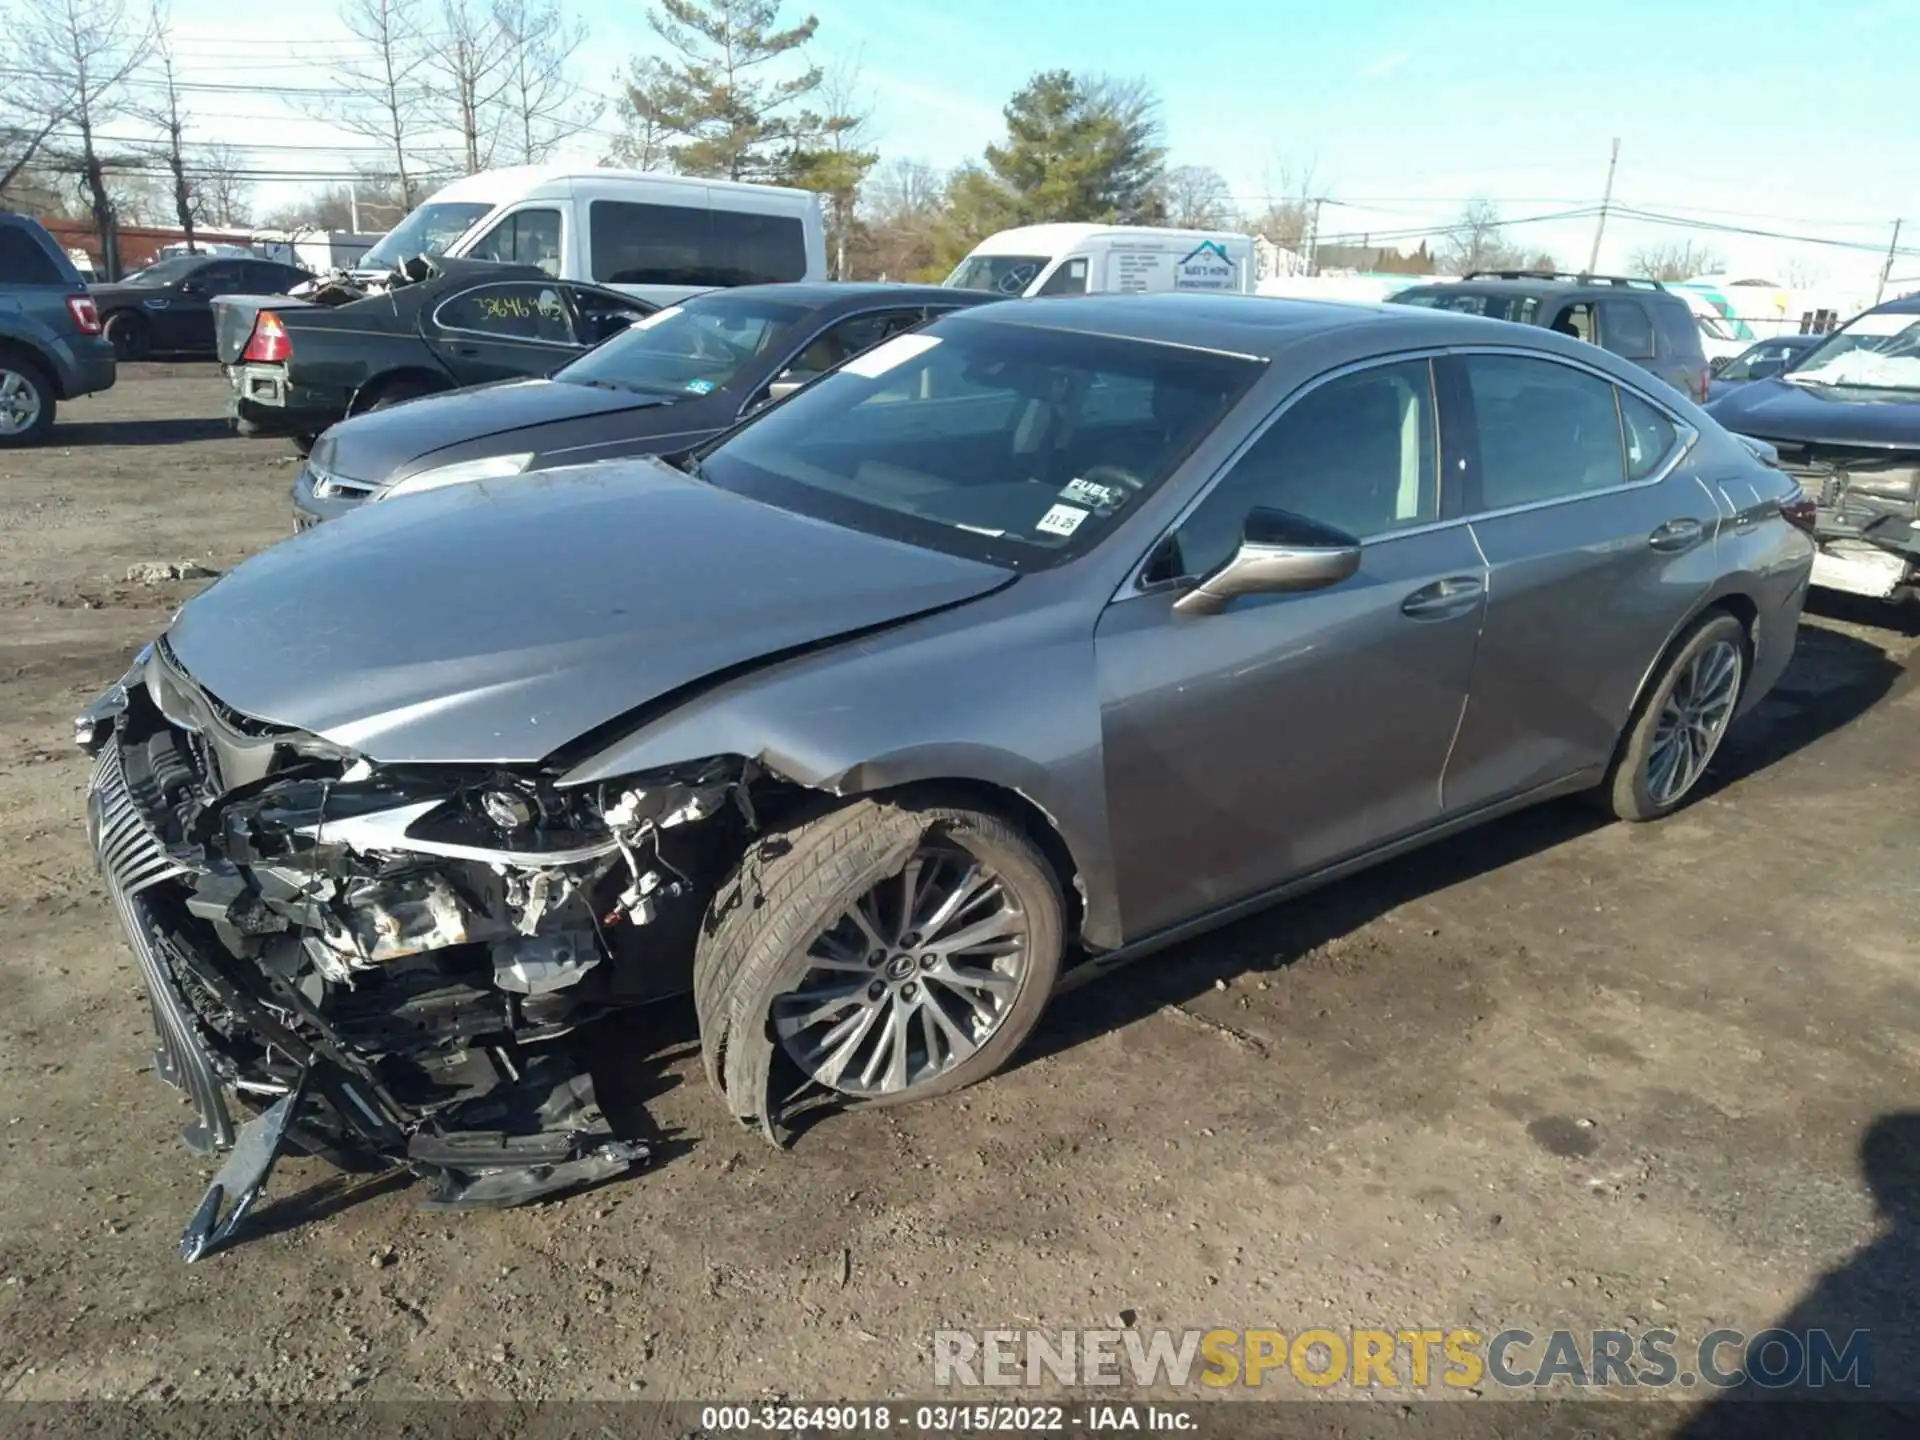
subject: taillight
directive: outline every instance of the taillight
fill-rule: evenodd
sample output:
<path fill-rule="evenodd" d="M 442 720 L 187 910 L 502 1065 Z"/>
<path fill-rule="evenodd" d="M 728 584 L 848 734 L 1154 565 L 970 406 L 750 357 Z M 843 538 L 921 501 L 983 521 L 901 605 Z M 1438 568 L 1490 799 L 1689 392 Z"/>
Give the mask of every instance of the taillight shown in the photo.
<path fill-rule="evenodd" d="M 262 310 L 257 316 L 254 327 L 241 359 L 248 362 L 277 363 L 290 359 L 291 349 L 290 339 L 282 321 L 274 312 Z"/>
<path fill-rule="evenodd" d="M 75 295 L 66 297 L 67 307 L 74 322 L 83 335 L 94 336 L 100 334 L 102 328 L 95 301 L 90 295 Z"/>
<path fill-rule="evenodd" d="M 1699 380 L 1699 388 L 1698 403 L 1703 405 L 1707 403 L 1710 397 L 1712 373 L 1710 368 L 1701 372 Z"/>
<path fill-rule="evenodd" d="M 1810 535 L 1814 533 L 1816 525 L 1816 503 L 1803 489 L 1796 486 L 1795 493 L 1779 502 L 1779 513 L 1788 523 Z"/>

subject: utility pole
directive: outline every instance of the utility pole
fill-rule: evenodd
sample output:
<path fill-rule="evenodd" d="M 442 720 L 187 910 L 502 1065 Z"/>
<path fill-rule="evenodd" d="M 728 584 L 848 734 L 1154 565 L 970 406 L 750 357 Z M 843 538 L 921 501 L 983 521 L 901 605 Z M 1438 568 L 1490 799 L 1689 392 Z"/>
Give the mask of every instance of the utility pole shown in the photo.
<path fill-rule="evenodd" d="M 1880 274 L 1874 303 L 1877 307 L 1881 302 L 1893 267 L 1903 221 L 1896 219 L 1893 226 L 1892 236 L 1884 265 Z"/>
<path fill-rule="evenodd" d="M 1317 264 L 1316 259 L 1323 198 L 1314 198 L 1311 202 L 1312 207 L 1309 218 L 1306 244 L 1305 267 L 1307 276 L 1317 275 Z"/>
<path fill-rule="evenodd" d="M 361 234 L 356 187 L 349 181 L 346 187 L 349 210 L 349 224 L 351 232 L 356 235 Z"/>
<path fill-rule="evenodd" d="M 1586 272 L 1590 274 L 1597 270 L 1601 244 L 1610 204 L 1620 145 L 1618 137 L 1612 140 L 1610 157 L 1604 190 Z"/>

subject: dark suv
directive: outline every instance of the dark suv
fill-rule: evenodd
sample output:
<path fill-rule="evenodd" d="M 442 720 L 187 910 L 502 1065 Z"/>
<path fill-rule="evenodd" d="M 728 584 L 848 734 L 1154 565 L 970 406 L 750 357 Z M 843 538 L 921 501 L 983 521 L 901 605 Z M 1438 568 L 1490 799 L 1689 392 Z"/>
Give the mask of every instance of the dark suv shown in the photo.
<path fill-rule="evenodd" d="M 1550 328 L 1598 345 L 1652 372 L 1696 402 L 1708 399 L 1711 372 L 1692 311 L 1684 299 L 1652 280 L 1598 275 L 1517 271 L 1475 271 L 1455 282 L 1412 287 L 1390 297 L 1395 302 L 1457 311 Z"/>
<path fill-rule="evenodd" d="M 112 346 L 104 339 L 95 302 L 72 262 L 38 220 L 0 212 L 0 447 L 40 442 L 53 424 L 57 402 L 109 389 L 117 378 Z"/>

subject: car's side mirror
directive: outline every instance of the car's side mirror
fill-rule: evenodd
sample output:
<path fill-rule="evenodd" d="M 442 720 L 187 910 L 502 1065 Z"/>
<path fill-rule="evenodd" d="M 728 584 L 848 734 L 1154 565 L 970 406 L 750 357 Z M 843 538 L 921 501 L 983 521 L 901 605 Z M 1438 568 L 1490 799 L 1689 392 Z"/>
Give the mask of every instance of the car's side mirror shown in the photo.
<path fill-rule="evenodd" d="M 628 311 L 592 311 L 585 315 L 587 338 L 590 344 L 599 344 L 626 330 L 637 317 Z"/>
<path fill-rule="evenodd" d="M 1235 552 L 1173 603 L 1175 612 L 1195 616 L 1216 614 L 1241 595 L 1311 591 L 1336 584 L 1357 573 L 1361 560 L 1360 541 L 1343 530 L 1284 511 L 1256 507 L 1245 520 L 1242 540 Z"/>
<path fill-rule="evenodd" d="M 179 294 L 191 296 L 206 293 L 206 286 L 200 281 L 188 279 L 180 282 L 177 288 Z"/>
<path fill-rule="evenodd" d="M 1748 379 L 1762 379 L 1775 377 L 1785 371 L 1786 365 L 1783 360 L 1761 360 L 1750 364 L 1748 371 Z"/>

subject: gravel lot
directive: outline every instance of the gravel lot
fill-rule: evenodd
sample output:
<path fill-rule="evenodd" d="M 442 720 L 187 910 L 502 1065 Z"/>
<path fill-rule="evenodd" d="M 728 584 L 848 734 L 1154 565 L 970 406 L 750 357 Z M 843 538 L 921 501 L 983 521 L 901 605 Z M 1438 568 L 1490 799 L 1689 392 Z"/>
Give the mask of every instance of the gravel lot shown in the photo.
<path fill-rule="evenodd" d="M 944 1102 L 830 1118 L 782 1155 L 730 1124 L 700 1077 L 690 1005 L 645 1015 L 620 1042 L 601 1091 L 666 1136 L 653 1169 L 591 1193 L 518 1211 L 430 1215 L 401 1176 L 345 1183 L 312 1161 L 284 1162 L 248 1244 L 188 1269 L 173 1248 L 210 1172 L 175 1142 L 185 1109 L 153 1076 L 139 981 L 90 870 L 69 721 L 196 585 L 127 583 L 129 565 L 190 560 L 221 569 L 289 533 L 290 452 L 226 434 L 211 366 L 125 366 L 116 391 L 68 406 L 48 448 L 0 454 L 0 1251 L 0 1398 L 851 1397 L 930 1394 L 930 1333 L 939 1327 L 1220 1326 L 1446 1327 L 1760 1329 L 1776 1320 L 1875 1330 L 1879 1375 L 1920 1385 L 1914 1340 L 1916 1178 L 1898 1145 L 1865 1176 L 1861 1140 L 1873 1122 L 1919 1127 L 1920 1030 L 1914 613 L 1817 601 L 1782 689 L 1731 736 L 1706 797 L 1666 825 L 1612 826 L 1571 802 L 1506 821 L 1156 958 L 1057 1005 L 1016 1070 Z"/>

